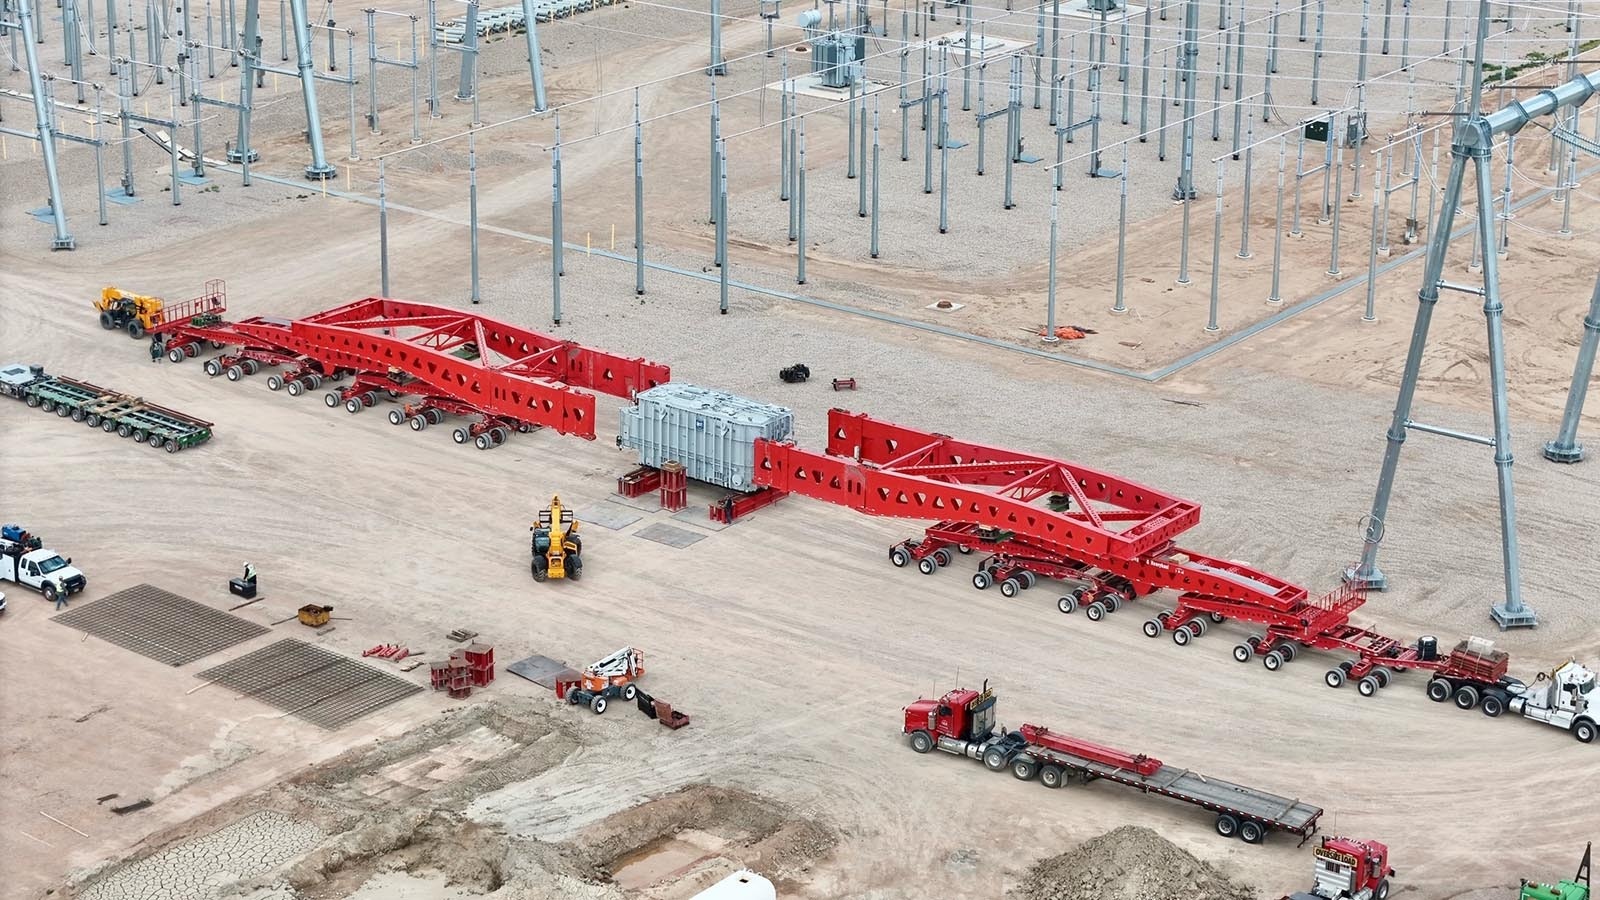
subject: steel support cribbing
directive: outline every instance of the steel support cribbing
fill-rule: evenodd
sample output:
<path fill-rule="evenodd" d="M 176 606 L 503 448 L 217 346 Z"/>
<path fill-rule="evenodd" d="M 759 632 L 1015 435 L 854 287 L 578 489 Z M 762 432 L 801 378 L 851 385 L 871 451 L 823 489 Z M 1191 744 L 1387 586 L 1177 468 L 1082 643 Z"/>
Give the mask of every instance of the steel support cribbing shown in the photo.
<path fill-rule="evenodd" d="M 1444 192 L 1439 222 L 1432 231 L 1416 318 L 1371 513 L 1367 519 L 1361 563 L 1343 575 L 1348 582 L 1383 590 L 1388 584 L 1377 564 L 1377 551 L 1384 534 L 1398 458 L 1408 430 L 1421 430 L 1448 436 L 1462 436 L 1443 429 L 1421 426 L 1411 421 L 1411 411 L 1431 319 L 1441 288 L 1482 296 L 1487 328 L 1494 437 L 1477 440 L 1493 446 L 1498 486 L 1505 597 L 1491 606 L 1490 615 L 1502 629 L 1537 625 L 1537 615 L 1522 603 L 1518 553 L 1502 325 L 1504 309 L 1499 292 L 1490 167 L 1494 139 L 1501 134 L 1513 135 L 1536 118 L 1583 104 L 1600 89 L 1600 72 L 1580 76 L 1556 87 L 1546 89 L 1488 115 L 1481 114 L 1482 72 L 1489 16 L 1487 0 L 1479 0 L 1476 67 L 1467 115 L 1459 119 L 1452 141 L 1452 165 Z M 1482 288 L 1450 284 L 1442 280 L 1444 262 L 1470 161 L 1474 168 L 1478 210 L 1478 240 L 1483 252 Z"/>

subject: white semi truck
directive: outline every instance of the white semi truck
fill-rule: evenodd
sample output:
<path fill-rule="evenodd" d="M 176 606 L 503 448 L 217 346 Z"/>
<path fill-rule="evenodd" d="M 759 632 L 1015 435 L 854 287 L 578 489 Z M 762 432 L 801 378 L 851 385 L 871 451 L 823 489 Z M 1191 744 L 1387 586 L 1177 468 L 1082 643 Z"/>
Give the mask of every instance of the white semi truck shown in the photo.
<path fill-rule="evenodd" d="M 71 558 L 64 558 L 54 550 L 43 547 L 40 540 L 18 525 L 8 524 L 0 526 L 0 581 L 11 581 L 40 591 L 48 601 L 54 602 L 63 590 L 69 595 L 79 593 L 86 588 L 86 575 L 71 565 Z"/>

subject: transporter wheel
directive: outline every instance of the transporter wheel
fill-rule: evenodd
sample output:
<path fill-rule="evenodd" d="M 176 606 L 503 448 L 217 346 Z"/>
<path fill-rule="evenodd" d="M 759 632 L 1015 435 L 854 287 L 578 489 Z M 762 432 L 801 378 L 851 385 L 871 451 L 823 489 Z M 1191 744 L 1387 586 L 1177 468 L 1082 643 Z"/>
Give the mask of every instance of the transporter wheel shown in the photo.
<path fill-rule="evenodd" d="M 324 397 L 325 405 L 331 408 L 337 408 L 341 403 L 341 398 L 338 392 L 327 392 Z"/>
<path fill-rule="evenodd" d="M 1014 777 L 1023 781 L 1031 780 L 1036 773 L 1036 768 L 1034 763 L 1025 759 L 1018 759 L 1013 762 L 1011 766 L 1011 770 Z"/>
<path fill-rule="evenodd" d="M 359 397 L 353 397 L 345 401 L 344 405 L 348 413 L 353 414 L 359 413 L 366 408 Z"/>
<path fill-rule="evenodd" d="M 1435 678 L 1427 684 L 1426 692 L 1429 699 L 1438 702 L 1444 702 L 1450 699 L 1454 689 L 1448 680 L 1441 678 Z"/>
<path fill-rule="evenodd" d="M 172 363 L 180 363 L 187 357 L 182 347 L 175 347 L 168 350 L 167 357 Z"/>
<path fill-rule="evenodd" d="M 1394 676 L 1393 671 L 1385 667 L 1377 667 L 1371 673 L 1379 683 L 1379 688 L 1386 688 L 1392 683 Z"/>
<path fill-rule="evenodd" d="M 593 712 L 598 715 L 604 713 L 607 707 L 607 701 L 604 696 L 596 695 L 590 702 L 590 707 Z"/>
<path fill-rule="evenodd" d="M 288 380 L 283 386 L 290 396 L 299 396 L 305 391 L 305 384 L 299 379 Z"/>
<path fill-rule="evenodd" d="M 1113 591 L 1105 593 L 1100 599 L 1106 606 L 1109 612 L 1120 612 L 1124 601 L 1121 595 Z"/>
<path fill-rule="evenodd" d="M 259 372 L 261 367 L 260 361 L 253 359 L 248 359 L 243 361 L 239 364 L 244 368 L 245 374 L 253 376 Z"/>
<path fill-rule="evenodd" d="M 91 428 L 96 428 L 100 426 L 102 419 L 98 414 L 92 414 L 92 413 L 85 416 L 85 423 Z"/>
<path fill-rule="evenodd" d="M 1244 663 L 1248 663 L 1254 654 L 1254 649 L 1248 644 L 1242 643 L 1235 646 L 1232 651 L 1233 657 L 1237 662 Z"/>
<path fill-rule="evenodd" d="M 452 438 L 455 443 L 460 444 L 467 444 L 471 437 L 467 427 L 456 427 L 452 433 Z"/>
<path fill-rule="evenodd" d="M 1154 639 L 1159 637 L 1164 629 L 1161 623 L 1153 619 L 1145 621 L 1142 626 L 1143 633 L 1148 637 Z"/>
<path fill-rule="evenodd" d="M 1497 717 L 1505 710 L 1506 698 L 1499 691 L 1486 691 L 1482 699 L 1480 708 L 1484 715 L 1492 718 Z"/>
<path fill-rule="evenodd" d="M 940 548 L 933 553 L 932 557 L 935 562 L 940 568 L 949 566 L 955 558 L 948 548 Z"/>
<path fill-rule="evenodd" d="M 55 411 L 59 417 L 67 417 L 71 415 L 74 409 L 64 405 L 57 405 Z"/>
<path fill-rule="evenodd" d="M 1256 844 L 1261 843 L 1265 835 L 1265 829 L 1260 823 L 1250 820 L 1245 820 L 1239 823 L 1239 836 L 1247 843 Z"/>
<path fill-rule="evenodd" d="M 1036 585 L 1038 580 L 1038 576 L 1030 570 L 1024 569 L 1016 575 L 1023 590 L 1030 589 Z"/>
<path fill-rule="evenodd" d="M 931 555 L 917 561 L 917 567 L 920 572 L 925 575 L 932 575 L 939 567 Z"/>
<path fill-rule="evenodd" d="M 992 771 L 998 772 L 1006 768 L 1007 762 L 1007 757 L 1005 753 L 996 747 L 987 751 L 984 756 L 983 761 L 985 766 Z"/>
<path fill-rule="evenodd" d="M 1462 710 L 1469 710 L 1475 707 L 1480 699 L 1480 695 L 1477 689 L 1471 685 L 1463 685 L 1455 691 L 1453 698 L 1455 705 Z"/>
<path fill-rule="evenodd" d="M 486 432 L 477 436 L 474 443 L 477 448 L 485 451 L 490 449 L 495 446 L 493 441 L 489 434 Z"/>
<path fill-rule="evenodd" d="M 31 408 L 37 408 L 40 404 L 40 400 L 37 395 L 29 394 L 24 401 L 27 406 Z"/>
<path fill-rule="evenodd" d="M 117 426 L 117 433 L 119 437 L 128 438 L 132 433 L 132 427 L 124 423 Z"/>
<path fill-rule="evenodd" d="M 917 730 L 912 733 L 909 740 L 911 748 L 916 752 L 925 754 L 931 751 L 934 746 L 934 741 L 930 734 L 924 730 Z"/>
<path fill-rule="evenodd" d="M 1085 607 L 1086 617 L 1091 621 L 1097 622 L 1102 620 L 1108 613 L 1107 609 L 1102 601 L 1097 600 L 1092 602 Z"/>
<path fill-rule="evenodd" d="M 206 361 L 203 365 L 204 370 L 208 376 L 215 377 L 222 375 L 222 365 L 215 359 L 211 359 Z"/>
<path fill-rule="evenodd" d="M 958 545 L 957 549 L 960 554 L 965 555 L 970 555 L 973 551 L 971 547 L 963 545 Z"/>
<path fill-rule="evenodd" d="M 100 426 L 103 431 L 110 433 L 117 431 L 118 423 L 110 419 L 102 419 Z"/>
<path fill-rule="evenodd" d="M 397 426 L 401 425 L 406 421 L 406 417 L 401 409 L 390 409 L 387 415 L 388 420 L 393 425 Z"/>
<path fill-rule="evenodd" d="M 1060 767 L 1048 764 L 1041 767 L 1039 771 L 1040 782 L 1046 787 L 1054 789 L 1059 788 L 1065 783 L 1064 772 Z"/>
<path fill-rule="evenodd" d="M 39 408 L 48 413 L 54 411 L 55 405 L 53 401 L 49 400 L 41 400 L 38 404 Z"/>
<path fill-rule="evenodd" d="M 1360 694 L 1365 697 L 1372 697 L 1377 693 L 1380 687 L 1379 682 L 1373 675 L 1370 674 L 1361 678 L 1357 683 L 1357 689 Z"/>
<path fill-rule="evenodd" d="M 148 442 L 150 446 L 159 448 L 164 444 L 166 439 L 162 436 L 152 432 L 148 437 Z"/>
<path fill-rule="evenodd" d="M 1175 644 L 1179 646 L 1185 646 L 1189 644 L 1192 636 L 1186 625 L 1180 626 L 1172 631 L 1172 639 Z"/>
<path fill-rule="evenodd" d="M 71 419 L 75 422 L 79 422 L 83 421 L 85 414 L 81 408 L 73 408 L 70 412 Z"/>
<path fill-rule="evenodd" d="M 1203 618 L 1198 618 L 1191 621 L 1188 626 L 1194 633 L 1194 637 L 1200 637 L 1205 635 L 1209 629 L 1210 620 Z"/>
<path fill-rule="evenodd" d="M 269 375 L 266 380 L 266 384 L 269 390 L 274 391 L 280 391 L 284 386 L 284 381 L 280 374 L 274 373 Z"/>
<path fill-rule="evenodd" d="M 164 449 L 169 453 L 175 453 L 179 451 L 180 447 L 176 440 L 169 439 L 165 442 Z"/>
<path fill-rule="evenodd" d="M 1594 742 L 1597 736 L 1597 724 L 1590 719 L 1580 719 L 1575 722 L 1572 729 L 1574 737 L 1580 742 L 1586 744 Z"/>
<path fill-rule="evenodd" d="M 1078 603 L 1075 598 L 1069 595 L 1058 598 L 1057 605 L 1059 611 L 1064 614 L 1072 614 L 1078 607 Z"/>
<path fill-rule="evenodd" d="M 428 420 L 422 416 L 413 416 L 409 421 L 409 426 L 411 430 L 419 432 L 426 429 L 429 424 Z"/>
<path fill-rule="evenodd" d="M 1008 577 L 1000 582 L 1000 590 L 1003 596 L 1010 598 L 1014 598 L 1020 591 L 1020 583 L 1013 577 Z"/>
<path fill-rule="evenodd" d="M 1270 671 L 1278 671 L 1284 663 L 1283 657 L 1279 651 L 1273 650 L 1263 656 L 1262 661 L 1265 668 Z"/>
<path fill-rule="evenodd" d="M 898 568 L 903 568 L 910 562 L 910 556 L 904 544 L 896 544 L 889 549 L 888 553 L 888 557 L 891 564 Z"/>
<path fill-rule="evenodd" d="M 238 365 L 228 366 L 225 372 L 227 380 L 234 382 L 240 381 L 244 376 L 244 370 Z"/>
<path fill-rule="evenodd" d="M 143 429 L 135 429 L 132 433 L 133 440 L 137 443 L 144 443 L 149 435 Z"/>
<path fill-rule="evenodd" d="M 1324 677 L 1325 683 L 1331 688 L 1340 688 L 1345 684 L 1346 678 L 1344 670 L 1338 667 L 1328 670 Z"/>
<path fill-rule="evenodd" d="M 978 590 L 984 590 L 991 586 L 993 581 L 989 573 L 983 570 L 979 570 L 972 575 L 971 582 L 974 588 Z"/>
<path fill-rule="evenodd" d="M 1292 662 L 1296 657 L 1298 652 L 1299 646 L 1291 642 L 1286 642 L 1276 649 L 1284 658 L 1284 662 Z"/>
<path fill-rule="evenodd" d="M 198 356 L 201 349 L 201 345 L 197 343 L 193 343 L 183 345 L 182 349 L 186 358 L 194 358 Z"/>
<path fill-rule="evenodd" d="M 224 348 L 227 345 L 223 342 L 213 340 L 209 341 L 210 347 L 215 350 L 219 350 Z"/>
<path fill-rule="evenodd" d="M 1215 823 L 1215 827 L 1218 834 L 1224 837 L 1235 837 L 1239 828 L 1239 821 L 1232 815 L 1227 813 L 1223 813 L 1218 815 Z"/>
<path fill-rule="evenodd" d="M 1214 623 L 1220 624 L 1226 621 L 1226 616 L 1216 612 L 1212 612 L 1208 614 L 1211 621 Z"/>
<path fill-rule="evenodd" d="M 323 376 L 316 373 L 312 373 L 303 377 L 308 381 L 308 387 L 312 389 L 317 389 L 321 387 L 323 382 Z"/>

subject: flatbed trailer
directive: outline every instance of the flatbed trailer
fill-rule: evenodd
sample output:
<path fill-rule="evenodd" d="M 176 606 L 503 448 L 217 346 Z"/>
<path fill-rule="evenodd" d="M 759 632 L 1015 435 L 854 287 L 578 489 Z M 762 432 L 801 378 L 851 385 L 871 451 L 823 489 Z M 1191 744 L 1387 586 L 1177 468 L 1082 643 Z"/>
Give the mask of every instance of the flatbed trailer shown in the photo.
<path fill-rule="evenodd" d="M 171 453 L 203 444 L 212 437 L 213 423 L 107 388 L 74 378 L 45 374 L 41 366 L 18 366 L 0 369 L 0 390 L 23 401 L 26 405 L 104 430 Z"/>
<path fill-rule="evenodd" d="M 999 732 L 994 727 L 995 696 L 986 686 L 984 690 L 956 689 L 936 700 L 922 699 L 906 707 L 903 729 L 913 750 L 923 753 L 936 749 L 982 761 L 992 771 L 1010 770 L 1018 780 L 1038 779 L 1047 788 L 1058 788 L 1073 780 L 1085 783 L 1103 779 L 1199 807 L 1216 814 L 1215 829 L 1224 837 L 1237 836 L 1249 843 L 1261 843 L 1270 831 L 1282 831 L 1299 836 L 1301 846 L 1317 831 L 1323 810 L 1305 802 L 1201 774 L 1190 769 L 1168 765 L 1148 755 L 1114 749 L 1037 725 L 1024 725 L 1015 731 Z"/>

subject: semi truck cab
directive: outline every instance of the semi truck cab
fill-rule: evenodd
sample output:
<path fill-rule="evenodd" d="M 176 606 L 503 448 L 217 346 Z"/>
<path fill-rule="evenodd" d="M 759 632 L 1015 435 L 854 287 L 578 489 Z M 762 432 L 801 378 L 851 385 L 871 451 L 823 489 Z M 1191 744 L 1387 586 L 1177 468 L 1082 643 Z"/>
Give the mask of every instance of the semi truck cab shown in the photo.
<path fill-rule="evenodd" d="M 951 690 L 938 699 L 920 699 L 904 708 L 903 733 L 909 735 L 912 749 L 921 754 L 935 749 L 984 761 L 986 766 L 995 770 L 1003 769 L 1024 744 L 1020 734 L 995 729 L 997 696 L 986 685 L 982 690 L 962 689 Z"/>
<path fill-rule="evenodd" d="M 1296 892 L 1288 900 L 1386 900 L 1391 890 L 1387 879 L 1395 874 L 1388 864 L 1387 845 L 1372 840 L 1358 840 L 1340 837 L 1323 837 L 1321 845 L 1313 850 L 1316 863 L 1313 886 L 1309 892 Z"/>
<path fill-rule="evenodd" d="M 1597 711 L 1594 706 L 1596 674 L 1585 666 L 1574 661 L 1570 661 L 1548 673 L 1540 673 L 1537 679 L 1510 702 L 1512 711 L 1533 719 L 1571 730 L 1580 741 L 1587 743 L 1595 741 L 1597 726 Z"/>

